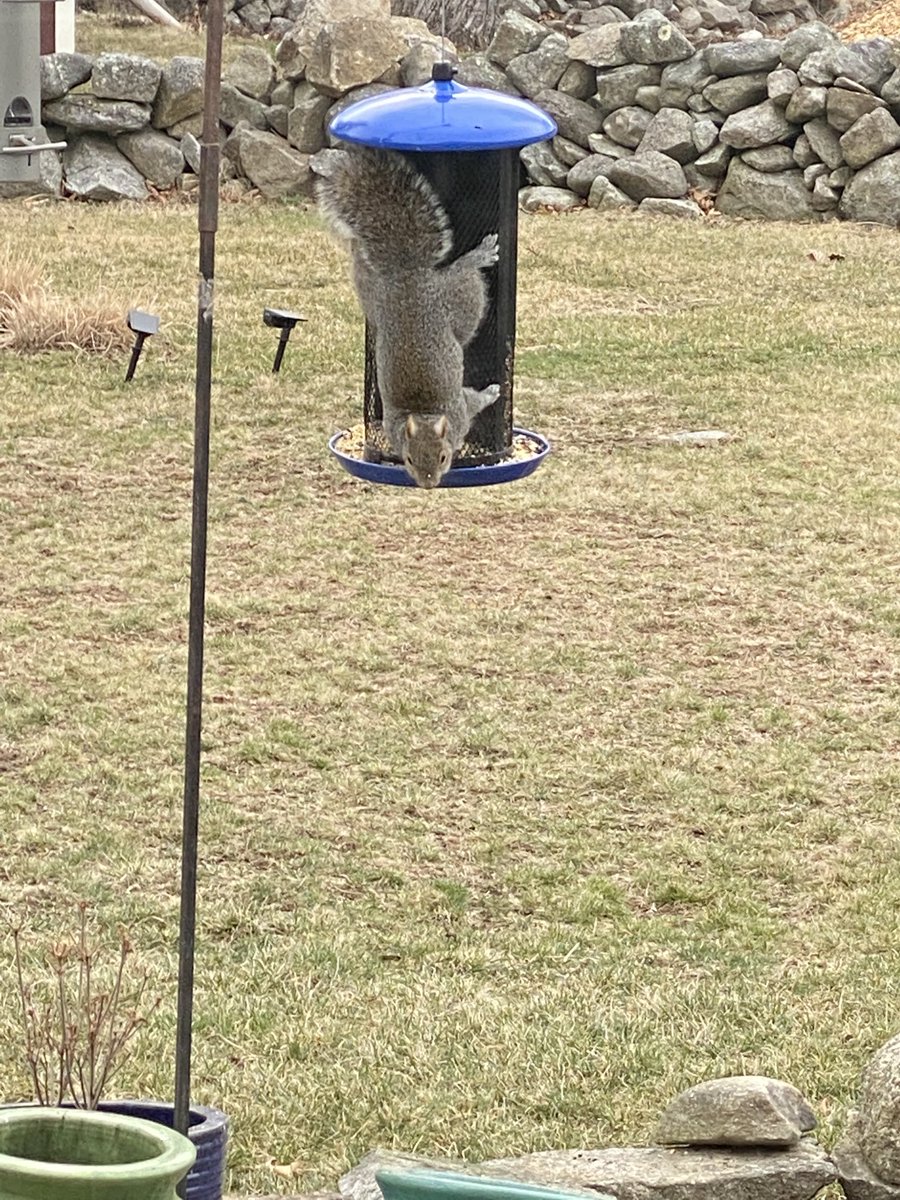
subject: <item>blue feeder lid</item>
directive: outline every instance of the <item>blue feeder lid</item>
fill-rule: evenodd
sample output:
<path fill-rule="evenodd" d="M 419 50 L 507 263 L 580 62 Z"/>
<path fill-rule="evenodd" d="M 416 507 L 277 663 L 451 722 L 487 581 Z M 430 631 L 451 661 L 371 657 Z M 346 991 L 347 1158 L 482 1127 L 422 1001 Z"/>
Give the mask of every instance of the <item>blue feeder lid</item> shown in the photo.
<path fill-rule="evenodd" d="M 421 87 L 396 89 L 362 100 L 347 107 L 332 120 L 328 129 L 336 137 L 349 142 L 387 149 L 415 151 L 450 151 L 502 149 L 523 146 L 552 137 L 557 131 L 557 125 L 548 114 L 529 101 L 489 89 L 465 87 L 450 79 L 447 64 L 438 63 L 431 81 Z"/>

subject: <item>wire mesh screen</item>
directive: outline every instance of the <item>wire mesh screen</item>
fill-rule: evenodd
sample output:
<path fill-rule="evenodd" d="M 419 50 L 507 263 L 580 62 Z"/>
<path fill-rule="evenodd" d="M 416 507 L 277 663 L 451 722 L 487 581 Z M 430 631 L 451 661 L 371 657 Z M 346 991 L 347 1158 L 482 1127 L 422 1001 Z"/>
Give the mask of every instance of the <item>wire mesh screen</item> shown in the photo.
<path fill-rule="evenodd" d="M 515 326 L 517 227 L 517 204 L 519 173 L 518 149 L 486 151 L 410 152 L 404 156 L 429 180 L 449 216 L 454 242 L 447 262 L 476 247 L 487 233 L 499 234 L 499 263 L 484 272 L 488 288 L 487 310 L 480 328 L 464 353 L 464 385 L 479 390 L 496 383 L 500 385 L 499 399 L 476 417 L 464 446 L 453 462 L 455 466 L 473 466 L 496 462 L 509 451 L 512 440 L 512 414 Z M 378 384 L 372 331 L 367 325 L 365 349 L 364 414 L 367 458 L 371 461 L 396 461 L 381 427 L 382 407 Z"/>

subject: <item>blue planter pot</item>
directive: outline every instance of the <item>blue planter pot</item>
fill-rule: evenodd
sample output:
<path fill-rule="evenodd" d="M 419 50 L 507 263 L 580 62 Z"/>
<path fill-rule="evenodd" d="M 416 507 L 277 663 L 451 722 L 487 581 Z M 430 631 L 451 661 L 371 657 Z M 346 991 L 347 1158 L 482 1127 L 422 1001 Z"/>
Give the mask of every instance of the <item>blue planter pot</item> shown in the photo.
<path fill-rule="evenodd" d="M 196 1160 L 186 1177 L 184 1194 L 185 1200 L 221 1200 L 223 1194 L 228 1132 L 228 1117 L 219 1110 L 193 1104 L 190 1108 L 188 1137 L 196 1150 Z M 174 1106 L 163 1102 L 135 1100 L 114 1100 L 100 1102 L 99 1110 L 142 1118 L 170 1128 L 174 1128 Z"/>

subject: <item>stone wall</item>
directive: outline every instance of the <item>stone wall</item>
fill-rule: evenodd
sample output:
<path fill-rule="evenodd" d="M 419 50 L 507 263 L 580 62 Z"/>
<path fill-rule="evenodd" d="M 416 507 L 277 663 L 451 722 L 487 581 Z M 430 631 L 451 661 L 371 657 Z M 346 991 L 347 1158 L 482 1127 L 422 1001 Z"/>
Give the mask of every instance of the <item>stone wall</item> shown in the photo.
<path fill-rule="evenodd" d="M 845 46 L 826 24 L 808 21 L 778 39 L 753 26 L 724 41 L 723 22 L 739 27 L 762 20 L 752 10 L 784 0 L 692 0 L 681 7 L 666 0 L 618 0 L 618 4 L 567 9 L 567 33 L 530 14 L 539 0 L 513 0 L 487 50 L 459 61 L 459 81 L 525 95 L 554 115 L 560 135 L 522 152 L 525 208 L 629 208 L 696 216 L 711 209 L 739 216 L 814 221 L 836 216 L 894 225 L 900 218 L 900 76 L 894 44 L 881 37 Z M 224 72 L 221 118 L 224 186 L 238 192 L 255 188 L 266 198 L 312 195 L 310 157 L 327 144 L 326 126 L 335 111 L 372 92 L 424 82 L 440 52 L 440 40 L 418 21 L 388 15 L 388 0 L 308 0 L 303 17 L 278 44 L 273 61 L 263 44 L 246 44 Z M 203 70 L 201 59 L 176 58 L 164 66 L 130 54 L 56 54 L 42 59 L 43 119 L 52 138 L 70 142 L 62 156 L 43 155 L 44 189 L 90 199 L 145 198 L 154 192 L 197 187 Z"/>

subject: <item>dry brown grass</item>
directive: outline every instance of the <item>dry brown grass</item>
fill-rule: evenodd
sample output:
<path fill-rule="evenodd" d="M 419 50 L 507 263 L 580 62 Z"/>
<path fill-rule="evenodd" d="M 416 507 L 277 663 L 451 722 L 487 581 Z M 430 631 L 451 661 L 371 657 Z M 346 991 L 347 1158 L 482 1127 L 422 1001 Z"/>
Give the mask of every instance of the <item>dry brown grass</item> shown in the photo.
<path fill-rule="evenodd" d="M 103 290 L 89 297 L 65 297 L 55 293 L 45 277 L 45 266 L 34 254 L 15 251 L 7 244 L 0 256 L 0 348 L 30 354 L 56 350 L 78 350 L 107 355 L 123 352 L 132 339 L 125 317 L 127 303 Z"/>
<path fill-rule="evenodd" d="M 671 1094 L 703 1077 L 739 1071 L 779 1075 L 807 1092 L 830 1145 L 853 1100 L 862 1063 L 897 1026 L 900 884 L 897 548 L 900 543 L 900 412 L 896 400 L 900 275 L 894 230 L 609 218 L 522 218 L 515 404 L 519 423 L 548 435 L 555 450 L 539 473 L 517 485 L 433 494 L 368 486 L 341 473 L 324 450 L 328 435 L 359 418 L 362 336 L 344 259 L 313 220 L 292 205 L 232 206 L 222 216 L 218 243 L 194 1093 L 234 1117 L 229 1186 L 247 1195 L 328 1186 L 373 1144 L 482 1159 L 529 1149 L 642 1141 Z M 180 206 L 70 206 L 0 206 L 6 235 L 39 247 L 59 294 L 88 295 L 109 278 L 129 304 L 159 312 L 174 351 L 162 361 L 153 338 L 134 384 L 123 384 L 125 362 L 69 352 L 23 357 L 0 350 L 0 513 L 5 535 L 0 587 L 0 908 L 23 914 L 36 935 L 52 934 L 83 895 L 110 928 L 125 924 L 164 1004 L 118 1082 L 123 1094 L 171 1095 L 196 303 L 196 212 Z M 265 304 L 303 311 L 280 377 L 270 374 L 276 339 L 260 318 Z M 0 1011 L 0 1076 L 9 1099 L 28 1089 L 9 1013 Z M 735 437 L 708 449 L 652 444 L 655 434 L 716 426 Z M 12 987 L 9 958 L 0 954 L 0 991 Z"/>

